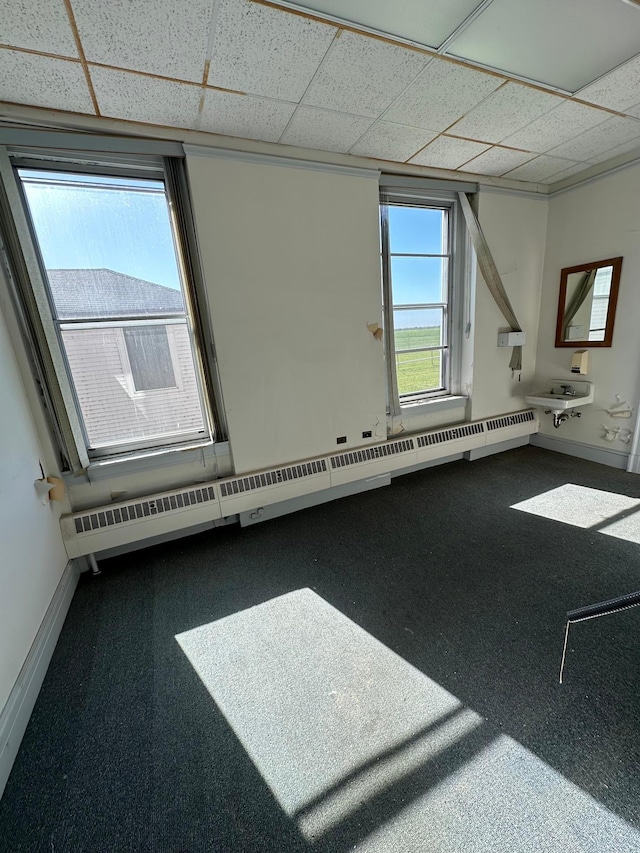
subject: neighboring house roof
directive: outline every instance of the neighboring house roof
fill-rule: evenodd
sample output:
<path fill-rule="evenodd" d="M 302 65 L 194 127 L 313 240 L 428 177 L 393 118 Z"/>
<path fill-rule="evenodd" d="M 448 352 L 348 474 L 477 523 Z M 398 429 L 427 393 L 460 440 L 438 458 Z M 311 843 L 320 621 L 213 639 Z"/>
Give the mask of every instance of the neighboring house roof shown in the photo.
<path fill-rule="evenodd" d="M 185 309 L 181 291 L 108 269 L 51 269 L 47 271 L 49 283 L 59 319 L 90 319 L 99 317 L 152 316 L 170 313 L 183 313 Z"/>

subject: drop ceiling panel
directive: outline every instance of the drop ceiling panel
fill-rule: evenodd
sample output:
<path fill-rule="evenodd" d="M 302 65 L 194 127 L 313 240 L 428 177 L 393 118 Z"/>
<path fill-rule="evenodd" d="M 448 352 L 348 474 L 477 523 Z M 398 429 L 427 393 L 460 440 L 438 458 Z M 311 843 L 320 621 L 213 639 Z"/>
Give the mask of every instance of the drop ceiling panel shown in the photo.
<path fill-rule="evenodd" d="M 559 96 L 517 83 L 509 82 L 499 88 L 450 128 L 450 132 L 456 135 L 488 142 L 500 142 L 507 136 L 514 133 L 535 119 L 562 103 Z"/>
<path fill-rule="evenodd" d="M 564 100 L 560 105 L 532 122 L 524 128 L 514 134 L 508 136 L 502 141 L 508 146 L 543 153 L 556 146 L 601 123 L 609 118 L 611 114 L 604 111 L 567 100 Z"/>
<path fill-rule="evenodd" d="M 507 173 L 507 177 L 525 181 L 540 182 L 544 182 L 546 179 L 574 166 L 579 165 L 586 168 L 583 164 L 577 164 L 570 161 L 547 155 L 542 155 Z"/>
<path fill-rule="evenodd" d="M 95 114 L 81 63 L 62 60 L 0 48 L 0 100 L 75 112 Z"/>
<path fill-rule="evenodd" d="M 640 95 L 640 56 L 625 64 L 578 92 L 576 96 L 581 99 L 617 110 L 625 110 L 638 102 Z M 640 7 L 637 14 L 640 18 Z"/>
<path fill-rule="evenodd" d="M 440 136 L 408 162 L 415 164 L 448 169 L 456 169 L 486 150 L 489 146 L 478 142 L 448 137 Z"/>
<path fill-rule="evenodd" d="M 372 124 L 372 119 L 342 113 L 326 111 L 309 107 L 299 107 L 296 111 L 291 122 L 280 140 L 283 144 L 312 148 L 329 151 L 337 151 L 346 153 Z"/>
<path fill-rule="evenodd" d="M 491 148 L 469 162 L 465 163 L 464 170 L 468 172 L 473 172 L 484 175 L 500 176 L 531 159 L 534 155 L 528 152 L 519 151 L 496 146 Z"/>
<path fill-rule="evenodd" d="M 181 0 L 180 4 L 172 0 L 107 0 L 73 0 L 73 7 L 80 36 L 87 60 L 159 75 L 198 82 L 202 82 L 212 11 L 212 0 Z"/>
<path fill-rule="evenodd" d="M 350 153 L 379 159 L 404 162 L 438 135 L 436 132 L 382 121 L 378 121 L 360 138 L 352 148 Z"/>
<path fill-rule="evenodd" d="M 207 90 L 198 129 L 214 133 L 272 142 L 277 142 L 296 109 L 295 104 L 263 98 L 259 98 L 211 90 Z"/>
<path fill-rule="evenodd" d="M 597 126 L 549 151 L 551 155 L 582 161 L 588 160 L 599 155 L 616 146 L 640 137 L 640 119 L 613 116 Z"/>
<path fill-rule="evenodd" d="M 327 51 L 337 31 L 334 27 L 308 20 L 245 0 L 221 0 L 216 22 L 211 66 L 208 81 L 211 85 L 256 95 L 261 95 L 288 101 L 299 101 L 307 88 Z"/>
<path fill-rule="evenodd" d="M 387 0 L 312 0 L 312 2 L 299 2 L 292 4 L 311 12 L 316 11 L 428 46 L 437 47 L 452 33 L 479 4 L 481 0 L 431 0 L 427 3 L 423 0 L 404 0 L 400 3 L 391 3 Z"/>
<path fill-rule="evenodd" d="M 91 66 L 90 73 L 101 113 L 106 116 L 167 126 L 189 128 L 194 126 L 197 119 L 201 90 L 198 86 L 178 83 L 135 74 Z"/>
<path fill-rule="evenodd" d="M 504 82 L 503 78 L 488 74 L 440 59 L 433 59 L 419 76 L 399 97 L 383 115 L 384 120 L 419 127 L 438 132 L 448 127 L 497 88 Z"/>
<path fill-rule="evenodd" d="M 13 0 L 10 4 L 4 4 L 0 29 L 0 42 L 22 48 L 74 57 L 79 56 L 68 16 L 62 0 L 40 0 L 36 3 L 25 0 Z"/>
<path fill-rule="evenodd" d="M 356 114 L 378 117 L 409 84 L 425 66 L 429 58 L 418 52 L 348 32 L 344 32 L 335 40 L 303 99 L 305 104 Z"/>
<path fill-rule="evenodd" d="M 640 140 L 636 139 L 615 147 L 594 157 L 589 160 L 589 164 L 595 164 L 614 159 L 621 155 L 636 152 L 640 158 Z"/>
<path fill-rule="evenodd" d="M 496 0 L 455 39 L 449 50 L 453 54 L 488 66 L 572 92 L 586 85 L 638 53 L 640 30 L 640 10 L 618 0 L 583 0 L 568 2 L 553 0 Z"/>

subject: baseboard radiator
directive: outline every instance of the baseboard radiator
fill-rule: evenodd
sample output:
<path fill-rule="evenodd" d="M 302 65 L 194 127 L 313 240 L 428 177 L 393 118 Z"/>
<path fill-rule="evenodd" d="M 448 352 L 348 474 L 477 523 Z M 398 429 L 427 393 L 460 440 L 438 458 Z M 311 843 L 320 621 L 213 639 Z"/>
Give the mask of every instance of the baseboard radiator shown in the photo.
<path fill-rule="evenodd" d="M 82 511 L 61 518 L 61 528 L 69 558 L 81 556 L 238 514 L 349 483 L 414 467 L 437 459 L 538 432 L 539 424 L 535 410 L 527 410 L 497 417 L 400 437 L 350 450 L 253 473 L 240 475 Z"/>

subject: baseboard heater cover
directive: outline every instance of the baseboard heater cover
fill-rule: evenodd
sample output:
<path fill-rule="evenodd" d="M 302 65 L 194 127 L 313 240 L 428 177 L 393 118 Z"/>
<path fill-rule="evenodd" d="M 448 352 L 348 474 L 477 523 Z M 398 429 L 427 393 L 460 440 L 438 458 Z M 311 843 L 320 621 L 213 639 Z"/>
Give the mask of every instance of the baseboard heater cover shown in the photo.
<path fill-rule="evenodd" d="M 74 513 L 60 519 L 63 536 L 69 557 L 81 556 L 213 520 L 227 517 L 379 475 L 410 468 L 415 465 L 536 432 L 539 425 L 534 410 L 527 410 L 493 418 L 441 428 L 288 465 L 226 478 L 203 484 Z"/>
<path fill-rule="evenodd" d="M 219 481 L 221 510 L 224 516 L 228 516 L 299 496 L 331 487 L 327 458 L 321 457 L 281 467 L 224 479 Z"/>
<path fill-rule="evenodd" d="M 81 556 L 141 539 L 222 517 L 220 508 L 217 483 L 212 482 L 82 511 L 62 517 L 60 521 L 65 547 L 70 558 Z"/>

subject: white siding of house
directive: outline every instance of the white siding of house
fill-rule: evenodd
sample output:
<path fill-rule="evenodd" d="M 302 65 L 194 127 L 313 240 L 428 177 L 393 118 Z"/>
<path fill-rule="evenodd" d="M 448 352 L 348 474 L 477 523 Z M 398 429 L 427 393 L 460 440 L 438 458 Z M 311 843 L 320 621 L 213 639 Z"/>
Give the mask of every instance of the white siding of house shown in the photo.
<path fill-rule="evenodd" d="M 173 358 L 173 364 L 177 387 L 173 388 L 139 392 L 135 391 L 128 361 L 122 328 L 114 327 L 65 330 L 62 335 L 91 446 L 97 446 L 147 438 L 170 433 L 195 431 L 204 429 L 187 327 L 183 324 L 166 325 Z"/>

